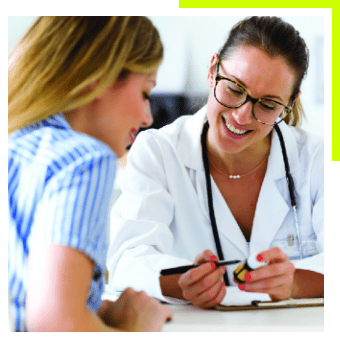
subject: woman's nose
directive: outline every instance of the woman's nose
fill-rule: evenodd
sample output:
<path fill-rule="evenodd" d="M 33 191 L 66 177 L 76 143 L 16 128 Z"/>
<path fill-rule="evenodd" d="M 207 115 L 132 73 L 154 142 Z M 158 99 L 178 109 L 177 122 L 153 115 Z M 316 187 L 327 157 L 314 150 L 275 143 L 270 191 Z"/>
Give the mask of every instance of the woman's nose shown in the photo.
<path fill-rule="evenodd" d="M 252 112 L 253 108 L 253 104 L 250 100 L 240 107 L 236 109 L 233 109 L 233 116 L 235 120 L 238 124 L 243 125 L 252 123 L 253 119 L 253 115 Z"/>
<path fill-rule="evenodd" d="M 146 109 L 143 117 L 142 126 L 144 127 L 148 127 L 152 125 L 153 121 L 153 117 L 151 111 L 151 109 L 149 108 L 147 109 Z"/>

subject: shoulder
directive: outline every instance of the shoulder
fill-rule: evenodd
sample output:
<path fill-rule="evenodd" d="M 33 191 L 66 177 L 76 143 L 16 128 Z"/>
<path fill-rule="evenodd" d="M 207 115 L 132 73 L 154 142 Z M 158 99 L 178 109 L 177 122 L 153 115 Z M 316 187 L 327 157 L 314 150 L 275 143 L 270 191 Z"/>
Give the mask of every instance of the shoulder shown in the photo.
<path fill-rule="evenodd" d="M 167 152 L 173 149 L 173 152 L 182 154 L 183 152 L 186 154 L 191 152 L 193 147 L 196 147 L 197 141 L 199 141 L 202 128 L 206 115 L 206 108 L 204 107 L 193 115 L 185 115 L 177 118 L 174 122 L 159 129 L 149 129 L 140 133 L 132 146 L 131 151 L 137 149 L 141 151 L 148 147 L 154 151 L 157 149 Z"/>
<path fill-rule="evenodd" d="M 300 128 L 294 127 L 290 127 L 291 130 L 294 135 L 297 142 L 300 148 L 302 148 L 306 147 L 311 150 L 319 150 L 323 149 L 324 145 L 324 138 L 320 136 L 310 133 Z"/>
<path fill-rule="evenodd" d="M 49 173 L 51 175 L 62 171 L 74 171 L 77 169 L 83 171 L 91 167 L 91 164 L 100 163 L 104 160 L 109 163 L 115 163 L 116 157 L 112 150 L 105 144 L 98 140 L 89 136 L 75 131 L 69 128 L 64 128 L 51 124 L 45 124 L 39 123 L 32 127 L 31 126 L 18 131 L 9 137 L 8 150 L 9 163 L 17 166 L 18 168 L 25 169 L 25 171 Z"/>
<path fill-rule="evenodd" d="M 186 123 L 192 116 L 186 115 L 187 116 L 182 116 L 176 119 L 174 122 L 159 129 L 149 129 L 140 133 L 137 138 L 147 141 L 156 140 L 160 142 L 171 143 L 175 144 L 183 128 Z"/>
<path fill-rule="evenodd" d="M 299 153 L 300 159 L 303 162 L 309 161 L 310 162 L 318 162 L 319 166 L 323 167 L 324 147 L 324 138 L 320 136 L 307 132 L 302 129 L 294 127 L 290 127 L 290 128 L 295 139 L 297 144 L 297 148 Z"/>
<path fill-rule="evenodd" d="M 296 151 L 301 161 L 306 161 L 306 159 L 311 159 L 316 158 L 323 157 L 324 147 L 324 141 L 323 137 L 310 133 L 298 127 L 294 127 L 284 124 L 280 125 L 280 126 L 287 149 L 288 153 L 292 154 Z"/>
<path fill-rule="evenodd" d="M 310 133 L 302 129 L 295 127 L 288 127 L 289 131 L 288 136 L 291 135 L 295 142 L 295 149 L 290 154 L 291 169 L 294 173 L 294 169 L 299 170 L 295 173 L 300 179 L 301 183 L 305 183 L 308 182 L 311 187 L 312 193 L 320 192 L 323 190 L 324 182 L 324 138 L 320 136 Z"/>

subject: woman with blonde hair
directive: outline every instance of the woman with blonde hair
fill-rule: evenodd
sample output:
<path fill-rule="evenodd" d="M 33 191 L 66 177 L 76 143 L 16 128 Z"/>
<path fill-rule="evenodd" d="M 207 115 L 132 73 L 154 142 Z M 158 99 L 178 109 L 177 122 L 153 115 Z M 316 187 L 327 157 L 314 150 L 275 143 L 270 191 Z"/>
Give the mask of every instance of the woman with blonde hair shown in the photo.
<path fill-rule="evenodd" d="M 146 17 L 39 17 L 16 47 L 10 57 L 9 68 L 9 158 L 8 163 L 9 185 L 9 291 L 10 309 L 17 331 L 142 331 L 161 330 L 164 323 L 171 318 L 171 309 L 163 306 L 143 292 L 127 288 L 116 302 L 100 301 L 105 282 L 108 212 L 116 167 L 116 158 L 122 156 L 127 146 L 132 143 L 139 128 L 152 124 L 149 99 L 150 93 L 156 82 L 156 73 L 163 56 L 163 49 L 157 30 Z"/>

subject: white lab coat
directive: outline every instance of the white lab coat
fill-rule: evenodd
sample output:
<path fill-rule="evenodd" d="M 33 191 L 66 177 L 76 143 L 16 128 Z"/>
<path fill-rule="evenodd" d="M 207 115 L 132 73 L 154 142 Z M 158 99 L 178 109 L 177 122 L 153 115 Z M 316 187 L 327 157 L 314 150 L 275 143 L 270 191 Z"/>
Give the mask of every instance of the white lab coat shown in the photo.
<path fill-rule="evenodd" d="M 196 256 L 206 249 L 210 249 L 217 254 L 209 216 L 206 187 L 200 140 L 203 124 L 206 118 L 206 107 L 194 115 L 180 117 L 173 123 L 159 130 L 148 130 L 139 134 L 128 155 L 128 160 L 122 184 L 122 194 L 113 208 L 111 215 L 111 221 L 115 229 L 108 255 L 109 291 L 121 291 L 128 287 L 145 291 L 150 295 L 162 300 L 167 300 L 161 293 L 159 282 L 159 271 L 164 268 L 192 264 Z M 266 173 L 257 203 L 249 245 L 212 178 L 212 190 L 215 215 L 225 259 L 232 260 L 237 259 L 244 260 L 251 254 L 259 252 L 278 245 L 294 260 L 298 253 L 296 241 L 294 245 L 288 246 L 288 235 L 296 235 L 280 144 L 277 134 L 273 130 L 271 149 Z M 295 181 L 298 204 L 298 217 L 305 253 L 313 256 L 294 262 L 296 268 L 305 269 L 323 273 L 324 228 L 323 201 L 324 196 L 323 161 L 323 138 L 310 135 L 299 129 L 287 126 L 283 121 L 280 126 L 285 142 L 292 175 Z M 234 286 L 233 275 L 234 266 L 227 267 L 230 284 Z"/>

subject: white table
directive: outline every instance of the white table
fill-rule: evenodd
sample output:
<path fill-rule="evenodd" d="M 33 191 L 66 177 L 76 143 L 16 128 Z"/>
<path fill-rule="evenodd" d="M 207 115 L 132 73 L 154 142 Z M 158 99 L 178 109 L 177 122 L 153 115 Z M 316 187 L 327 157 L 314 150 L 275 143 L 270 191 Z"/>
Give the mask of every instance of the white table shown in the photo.
<path fill-rule="evenodd" d="M 214 310 L 203 310 L 191 305 L 169 305 L 173 310 L 173 320 L 165 325 L 163 329 L 164 332 L 208 332 L 219 331 L 219 332 L 232 331 L 324 331 L 324 306 L 312 307 L 288 308 L 265 310 L 220 311 Z"/>

